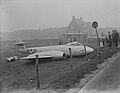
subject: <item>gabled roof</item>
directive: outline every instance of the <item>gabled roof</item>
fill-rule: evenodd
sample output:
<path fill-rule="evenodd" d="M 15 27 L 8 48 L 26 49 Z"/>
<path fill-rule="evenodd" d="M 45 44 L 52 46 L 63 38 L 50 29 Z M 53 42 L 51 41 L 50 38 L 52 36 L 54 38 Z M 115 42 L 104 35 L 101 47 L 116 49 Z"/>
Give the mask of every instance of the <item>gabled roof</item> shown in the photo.
<path fill-rule="evenodd" d="M 84 25 L 85 23 L 85 22 L 78 18 L 74 18 L 73 20 L 77 22 L 76 23 L 80 26 Z"/>

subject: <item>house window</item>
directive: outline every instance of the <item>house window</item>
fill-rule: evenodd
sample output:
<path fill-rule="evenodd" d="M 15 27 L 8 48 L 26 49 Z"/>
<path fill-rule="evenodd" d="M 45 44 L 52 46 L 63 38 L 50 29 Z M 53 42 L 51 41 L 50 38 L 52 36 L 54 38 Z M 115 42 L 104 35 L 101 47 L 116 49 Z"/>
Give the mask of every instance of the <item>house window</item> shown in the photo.
<path fill-rule="evenodd" d="M 68 42 L 71 42 L 71 38 L 68 38 Z"/>
<path fill-rule="evenodd" d="M 74 27 L 76 28 L 78 26 L 75 25 Z"/>
<path fill-rule="evenodd" d="M 74 41 L 77 41 L 77 39 L 78 38 L 74 37 Z"/>

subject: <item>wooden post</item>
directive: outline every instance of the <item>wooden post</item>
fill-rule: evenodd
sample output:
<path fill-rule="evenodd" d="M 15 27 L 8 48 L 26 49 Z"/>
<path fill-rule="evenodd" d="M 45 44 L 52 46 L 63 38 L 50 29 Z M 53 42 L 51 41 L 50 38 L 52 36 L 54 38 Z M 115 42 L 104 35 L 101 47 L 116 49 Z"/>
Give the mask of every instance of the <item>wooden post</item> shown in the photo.
<path fill-rule="evenodd" d="M 70 62 L 71 72 L 73 70 L 72 65 L 72 60 L 71 62 L 72 57 L 71 48 L 69 48 L 70 58 Z"/>
<path fill-rule="evenodd" d="M 88 60 L 86 48 L 85 44 L 84 46 L 85 53 L 86 57 L 87 62 Z"/>
<path fill-rule="evenodd" d="M 39 74 L 39 67 L 38 69 L 39 60 L 38 55 L 34 55 L 36 56 L 36 65 L 35 63 L 36 67 L 36 74 L 37 86 L 36 88 L 39 89 L 40 87 Z"/>

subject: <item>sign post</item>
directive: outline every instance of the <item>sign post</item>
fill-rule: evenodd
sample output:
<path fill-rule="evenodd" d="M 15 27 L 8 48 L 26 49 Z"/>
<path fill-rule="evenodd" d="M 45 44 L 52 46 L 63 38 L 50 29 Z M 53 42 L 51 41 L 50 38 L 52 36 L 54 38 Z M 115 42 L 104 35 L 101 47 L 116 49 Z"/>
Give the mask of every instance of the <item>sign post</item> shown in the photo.
<path fill-rule="evenodd" d="M 92 23 L 92 27 L 95 28 L 97 36 L 98 42 L 99 47 L 100 45 L 100 39 L 97 31 L 98 23 L 99 22 L 95 21 Z"/>

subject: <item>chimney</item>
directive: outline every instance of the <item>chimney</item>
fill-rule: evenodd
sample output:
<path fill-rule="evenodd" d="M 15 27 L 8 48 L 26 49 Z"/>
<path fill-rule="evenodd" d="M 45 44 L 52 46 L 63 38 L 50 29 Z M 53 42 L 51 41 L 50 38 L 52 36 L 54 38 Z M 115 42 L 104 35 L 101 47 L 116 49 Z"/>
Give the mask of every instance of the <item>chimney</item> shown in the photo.
<path fill-rule="evenodd" d="M 75 17 L 76 16 L 73 16 L 73 20 Z"/>

